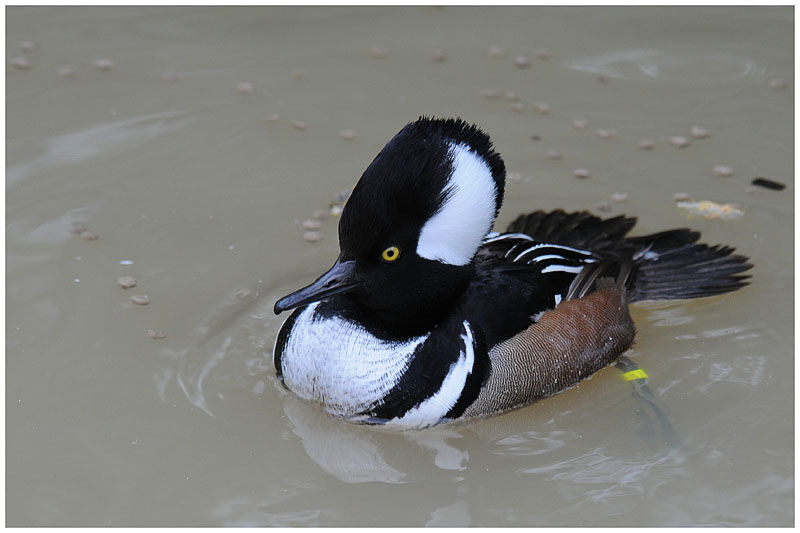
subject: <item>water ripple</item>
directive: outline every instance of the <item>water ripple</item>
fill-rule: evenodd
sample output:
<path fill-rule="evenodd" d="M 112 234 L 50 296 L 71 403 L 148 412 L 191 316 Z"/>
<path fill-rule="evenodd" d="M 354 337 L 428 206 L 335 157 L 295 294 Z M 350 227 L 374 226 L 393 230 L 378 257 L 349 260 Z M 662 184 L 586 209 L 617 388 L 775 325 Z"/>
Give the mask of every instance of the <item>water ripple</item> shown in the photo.
<path fill-rule="evenodd" d="M 144 142 L 184 126 L 188 123 L 185 112 L 168 111 L 97 125 L 84 130 L 54 137 L 44 141 L 40 154 L 25 163 L 8 166 L 6 176 L 7 187 L 11 187 L 22 180 L 45 170 L 63 165 L 78 163 L 120 146 Z"/>

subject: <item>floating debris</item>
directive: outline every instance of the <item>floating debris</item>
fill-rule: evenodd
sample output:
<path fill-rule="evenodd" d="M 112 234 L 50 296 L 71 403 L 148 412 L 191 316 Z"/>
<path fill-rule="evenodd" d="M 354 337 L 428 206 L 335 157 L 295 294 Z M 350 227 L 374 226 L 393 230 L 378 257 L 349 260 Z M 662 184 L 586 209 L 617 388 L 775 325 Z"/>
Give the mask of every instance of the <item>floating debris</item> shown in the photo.
<path fill-rule="evenodd" d="M 590 173 L 588 169 L 584 168 L 576 168 L 573 172 L 574 176 L 578 178 L 584 179 L 590 177 Z"/>
<path fill-rule="evenodd" d="M 620 203 L 624 202 L 628 200 L 629 196 L 627 193 L 619 192 L 614 192 L 610 197 L 611 201 L 618 203 Z"/>
<path fill-rule="evenodd" d="M 144 294 L 138 294 L 130 296 L 130 301 L 138 305 L 147 305 L 150 303 L 150 299 L 148 295 Z"/>
<path fill-rule="evenodd" d="M 691 143 L 689 139 L 683 136 L 674 136 L 669 139 L 670 144 L 679 148 L 683 148 L 689 146 Z"/>
<path fill-rule="evenodd" d="M 717 176 L 723 176 L 725 177 L 733 175 L 733 170 L 731 167 L 722 165 L 715 165 L 712 170 L 713 174 Z"/>
<path fill-rule="evenodd" d="M 350 129 L 343 129 L 339 130 L 339 137 L 345 140 L 351 140 L 355 137 L 355 133 L 354 130 Z"/>
<path fill-rule="evenodd" d="M 104 71 L 109 71 L 113 69 L 114 65 L 113 61 L 109 59 L 97 59 L 93 61 L 93 65 L 99 70 Z"/>
<path fill-rule="evenodd" d="M 505 99 L 511 102 L 516 102 L 519 100 L 518 96 L 516 92 L 511 90 L 507 90 L 503 92 L 503 95 Z"/>
<path fill-rule="evenodd" d="M 611 204 L 607 201 L 600 201 L 595 204 L 595 209 L 602 212 L 609 212 L 613 209 L 612 208 Z"/>
<path fill-rule="evenodd" d="M 319 241 L 323 238 L 323 234 L 318 231 L 307 231 L 303 234 L 303 238 L 305 241 L 310 243 Z"/>
<path fill-rule="evenodd" d="M 550 108 L 548 104 L 539 102 L 540 103 L 534 103 L 532 107 L 533 107 L 534 110 L 540 114 L 544 115 L 550 113 Z"/>
<path fill-rule="evenodd" d="M 559 152 L 555 150 L 548 150 L 545 152 L 545 156 L 547 159 L 554 160 L 561 160 L 563 155 Z"/>
<path fill-rule="evenodd" d="M 297 120 L 292 122 L 292 127 L 297 130 L 302 131 L 307 129 L 307 123 L 303 121 L 299 121 Z"/>
<path fill-rule="evenodd" d="M 492 100 L 497 99 L 502 95 L 501 91 L 494 89 L 485 89 L 480 92 L 482 98 Z"/>
<path fill-rule="evenodd" d="M 343 206 L 339 205 L 332 205 L 330 209 L 330 212 L 331 216 L 336 216 L 336 217 L 340 216 L 343 210 Z"/>
<path fill-rule="evenodd" d="M 783 183 L 768 179 L 764 177 L 757 177 L 751 181 L 752 185 L 761 187 L 773 190 L 783 190 L 787 187 Z"/>
<path fill-rule="evenodd" d="M 690 131 L 690 135 L 695 139 L 701 139 L 706 138 L 710 136 L 710 134 L 708 130 L 702 127 L 698 126 L 693 126 Z"/>
<path fill-rule="evenodd" d="M 550 55 L 549 51 L 545 50 L 539 50 L 534 53 L 534 54 L 537 59 L 542 60 L 546 60 L 550 59 Z"/>
<path fill-rule="evenodd" d="M 23 40 L 19 42 L 19 47 L 22 51 L 26 52 L 30 52 L 34 50 L 36 46 L 34 42 L 29 40 Z"/>
<path fill-rule="evenodd" d="M 312 215 L 314 219 L 321 221 L 327 220 L 330 216 L 330 212 L 329 211 L 321 210 L 317 210 Z"/>
<path fill-rule="evenodd" d="M 517 112 L 523 112 L 526 110 L 525 105 L 519 102 L 516 102 L 511 105 L 511 109 Z"/>
<path fill-rule="evenodd" d="M 58 76 L 65 79 L 75 77 L 76 72 L 71 66 L 66 65 L 58 67 L 57 72 Z"/>
<path fill-rule="evenodd" d="M 616 138 L 617 134 L 616 130 L 612 129 L 598 129 L 597 128 L 596 133 L 599 137 L 606 139 L 612 139 Z"/>
<path fill-rule="evenodd" d="M 673 196 L 673 200 L 677 202 L 679 202 L 692 201 L 692 197 L 688 194 L 683 192 L 676 192 Z"/>
<path fill-rule="evenodd" d="M 585 130 L 588 126 L 589 124 L 587 120 L 583 119 L 577 119 L 572 121 L 572 125 L 577 129 L 581 130 Z"/>
<path fill-rule="evenodd" d="M 307 230 L 318 230 L 320 229 L 322 225 L 320 221 L 315 219 L 308 219 L 302 222 L 302 227 Z"/>
<path fill-rule="evenodd" d="M 684 209 L 691 215 L 700 216 L 704 218 L 730 220 L 738 218 L 744 215 L 744 211 L 739 206 L 732 204 L 721 204 L 708 200 L 695 202 L 683 201 L 676 203 L 677 207 Z"/>
<path fill-rule="evenodd" d="M 158 339 L 162 339 L 166 337 L 166 333 L 162 330 L 154 329 L 147 329 L 146 332 L 147 336 L 148 336 L 152 339 L 156 340 Z"/>
<path fill-rule="evenodd" d="M 9 63 L 13 68 L 20 70 L 30 70 L 32 65 L 30 61 L 26 58 L 22 57 L 13 57 L 15 58 L 10 58 Z"/>
<path fill-rule="evenodd" d="M 524 69 L 529 68 L 531 65 L 530 59 L 526 56 L 521 54 L 515 56 L 513 60 L 514 64 L 517 68 Z"/>
<path fill-rule="evenodd" d="M 506 53 L 506 51 L 502 48 L 498 46 L 490 46 L 489 51 L 488 53 L 490 57 L 496 58 L 500 58 L 505 57 Z"/>
<path fill-rule="evenodd" d="M 80 234 L 88 230 L 86 223 L 80 221 L 76 221 L 67 225 L 67 232 L 74 234 Z"/>
<path fill-rule="evenodd" d="M 609 82 L 609 78 L 607 76 L 603 75 L 599 75 L 596 77 L 596 81 L 601 84 L 606 84 Z"/>
<path fill-rule="evenodd" d="M 537 134 L 532 134 L 531 137 L 532 140 L 537 141 L 541 140 L 542 139 L 541 135 Z"/>
<path fill-rule="evenodd" d="M 134 288 L 137 284 L 137 280 L 130 276 L 123 276 L 116 279 L 117 285 L 124 289 Z"/>
<path fill-rule="evenodd" d="M 382 47 L 378 46 L 373 46 L 369 48 L 369 56 L 376 58 L 385 58 L 388 54 L 388 50 Z"/>
<path fill-rule="evenodd" d="M 267 123 L 276 123 L 280 121 L 280 117 L 277 113 L 273 113 L 266 116 L 265 115 L 264 122 Z"/>
<path fill-rule="evenodd" d="M 242 81 L 237 84 L 236 89 L 239 94 L 248 95 L 253 94 L 255 90 L 254 84 L 250 82 Z"/>
<path fill-rule="evenodd" d="M 786 88 L 787 84 L 786 80 L 779 78 L 774 78 L 776 79 L 771 79 L 769 83 L 770 88 L 777 90 L 781 90 Z"/>
<path fill-rule="evenodd" d="M 86 230 L 82 232 L 81 232 L 79 236 L 83 239 L 89 241 L 93 241 L 98 239 L 99 235 L 95 233 Z"/>
<path fill-rule="evenodd" d="M 647 150 L 652 150 L 655 146 L 655 142 L 652 140 L 647 139 L 643 139 L 638 142 L 638 146 L 640 149 Z"/>
<path fill-rule="evenodd" d="M 430 60 L 435 63 L 441 63 L 445 61 L 446 61 L 447 57 L 445 53 L 440 49 L 435 49 L 429 57 Z"/>

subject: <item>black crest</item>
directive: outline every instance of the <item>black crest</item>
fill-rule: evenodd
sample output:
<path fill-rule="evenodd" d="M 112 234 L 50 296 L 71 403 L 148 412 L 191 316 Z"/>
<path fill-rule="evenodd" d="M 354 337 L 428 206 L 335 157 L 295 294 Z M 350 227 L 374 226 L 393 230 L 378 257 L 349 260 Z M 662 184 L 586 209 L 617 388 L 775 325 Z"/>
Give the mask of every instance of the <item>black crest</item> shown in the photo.
<path fill-rule="evenodd" d="M 452 144 L 464 144 L 483 159 L 489 167 L 497 187 L 496 215 L 502 204 L 505 180 L 505 166 L 501 157 L 494 149 L 490 137 L 476 126 L 459 119 L 441 119 L 421 117 L 416 121 L 408 124 L 387 143 L 364 172 L 347 203 L 339 225 L 340 244 L 344 249 L 356 244 L 352 242 L 357 239 L 359 248 L 373 241 L 378 241 L 392 228 L 404 226 L 419 229 L 441 206 L 452 167 L 449 151 Z"/>

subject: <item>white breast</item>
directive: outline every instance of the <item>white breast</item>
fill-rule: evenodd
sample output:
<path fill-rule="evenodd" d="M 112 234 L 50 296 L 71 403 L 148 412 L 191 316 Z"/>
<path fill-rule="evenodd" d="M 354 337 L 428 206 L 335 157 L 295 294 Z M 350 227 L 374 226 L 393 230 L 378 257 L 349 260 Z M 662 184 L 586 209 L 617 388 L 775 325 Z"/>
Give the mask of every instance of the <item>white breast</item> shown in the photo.
<path fill-rule="evenodd" d="M 410 363 L 414 350 L 427 339 L 427 335 L 413 338 L 403 342 L 390 342 L 375 337 L 358 324 L 337 317 L 321 318 L 315 315 L 315 310 L 319 303 L 313 303 L 301 312 L 297 318 L 287 341 L 281 359 L 283 378 L 288 388 L 304 399 L 320 402 L 328 412 L 341 416 L 352 417 L 364 411 L 387 394 L 400 378 Z"/>

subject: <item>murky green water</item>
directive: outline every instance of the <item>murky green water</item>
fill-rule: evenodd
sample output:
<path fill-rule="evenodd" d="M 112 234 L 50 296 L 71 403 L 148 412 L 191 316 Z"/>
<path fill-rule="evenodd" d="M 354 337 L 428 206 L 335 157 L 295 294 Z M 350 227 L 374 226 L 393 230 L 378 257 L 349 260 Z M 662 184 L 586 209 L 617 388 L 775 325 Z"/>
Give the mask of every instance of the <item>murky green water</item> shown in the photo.
<path fill-rule="evenodd" d="M 794 522 L 793 140 L 793 8 L 370 8 L 7 8 L 7 14 L 6 363 L 6 509 L 8 525 L 786 525 Z M 498 224 L 502 228 L 520 212 L 541 208 L 594 209 L 599 202 L 640 219 L 639 233 L 690 225 L 712 243 L 729 243 L 754 259 L 753 285 L 737 293 L 713 299 L 634 306 L 639 340 L 629 355 L 651 376 L 650 385 L 684 445 L 669 448 L 615 369 L 605 369 L 573 390 L 513 413 L 476 424 L 400 434 L 358 427 L 328 418 L 280 389 L 271 370 L 270 351 L 282 318 L 270 312 L 275 298 L 316 277 L 337 255 L 335 219 L 323 223 L 321 242 L 306 243 L 300 223 L 351 185 L 391 135 L 421 114 L 464 117 L 489 131 L 513 175 Z M 690 218 L 673 204 L 674 193 L 741 206 L 745 216 L 731 221 Z M 756 175 L 784 182 L 788 189 L 755 195 L 747 187 Z M 88 241 L 66 230 L 80 220 L 100 238 Z M 127 274 L 139 285 L 123 291 L 115 282 Z M 132 293 L 151 297 L 145 307 L 129 302 Z M 692 139 L 692 125 L 708 129 L 708 138 Z M 669 143 L 678 134 L 692 141 L 682 149 Z M 529 69 L 514 66 L 518 53 L 530 58 Z M 732 176 L 715 175 L 714 166 L 731 167 Z M 613 192 L 629 195 L 622 204 L 609 200 Z M 590 171 L 588 180 L 572 176 L 579 167 Z M 354 139 L 341 139 L 341 129 L 354 130 Z M 636 145 L 649 138 L 651 151 Z"/>

